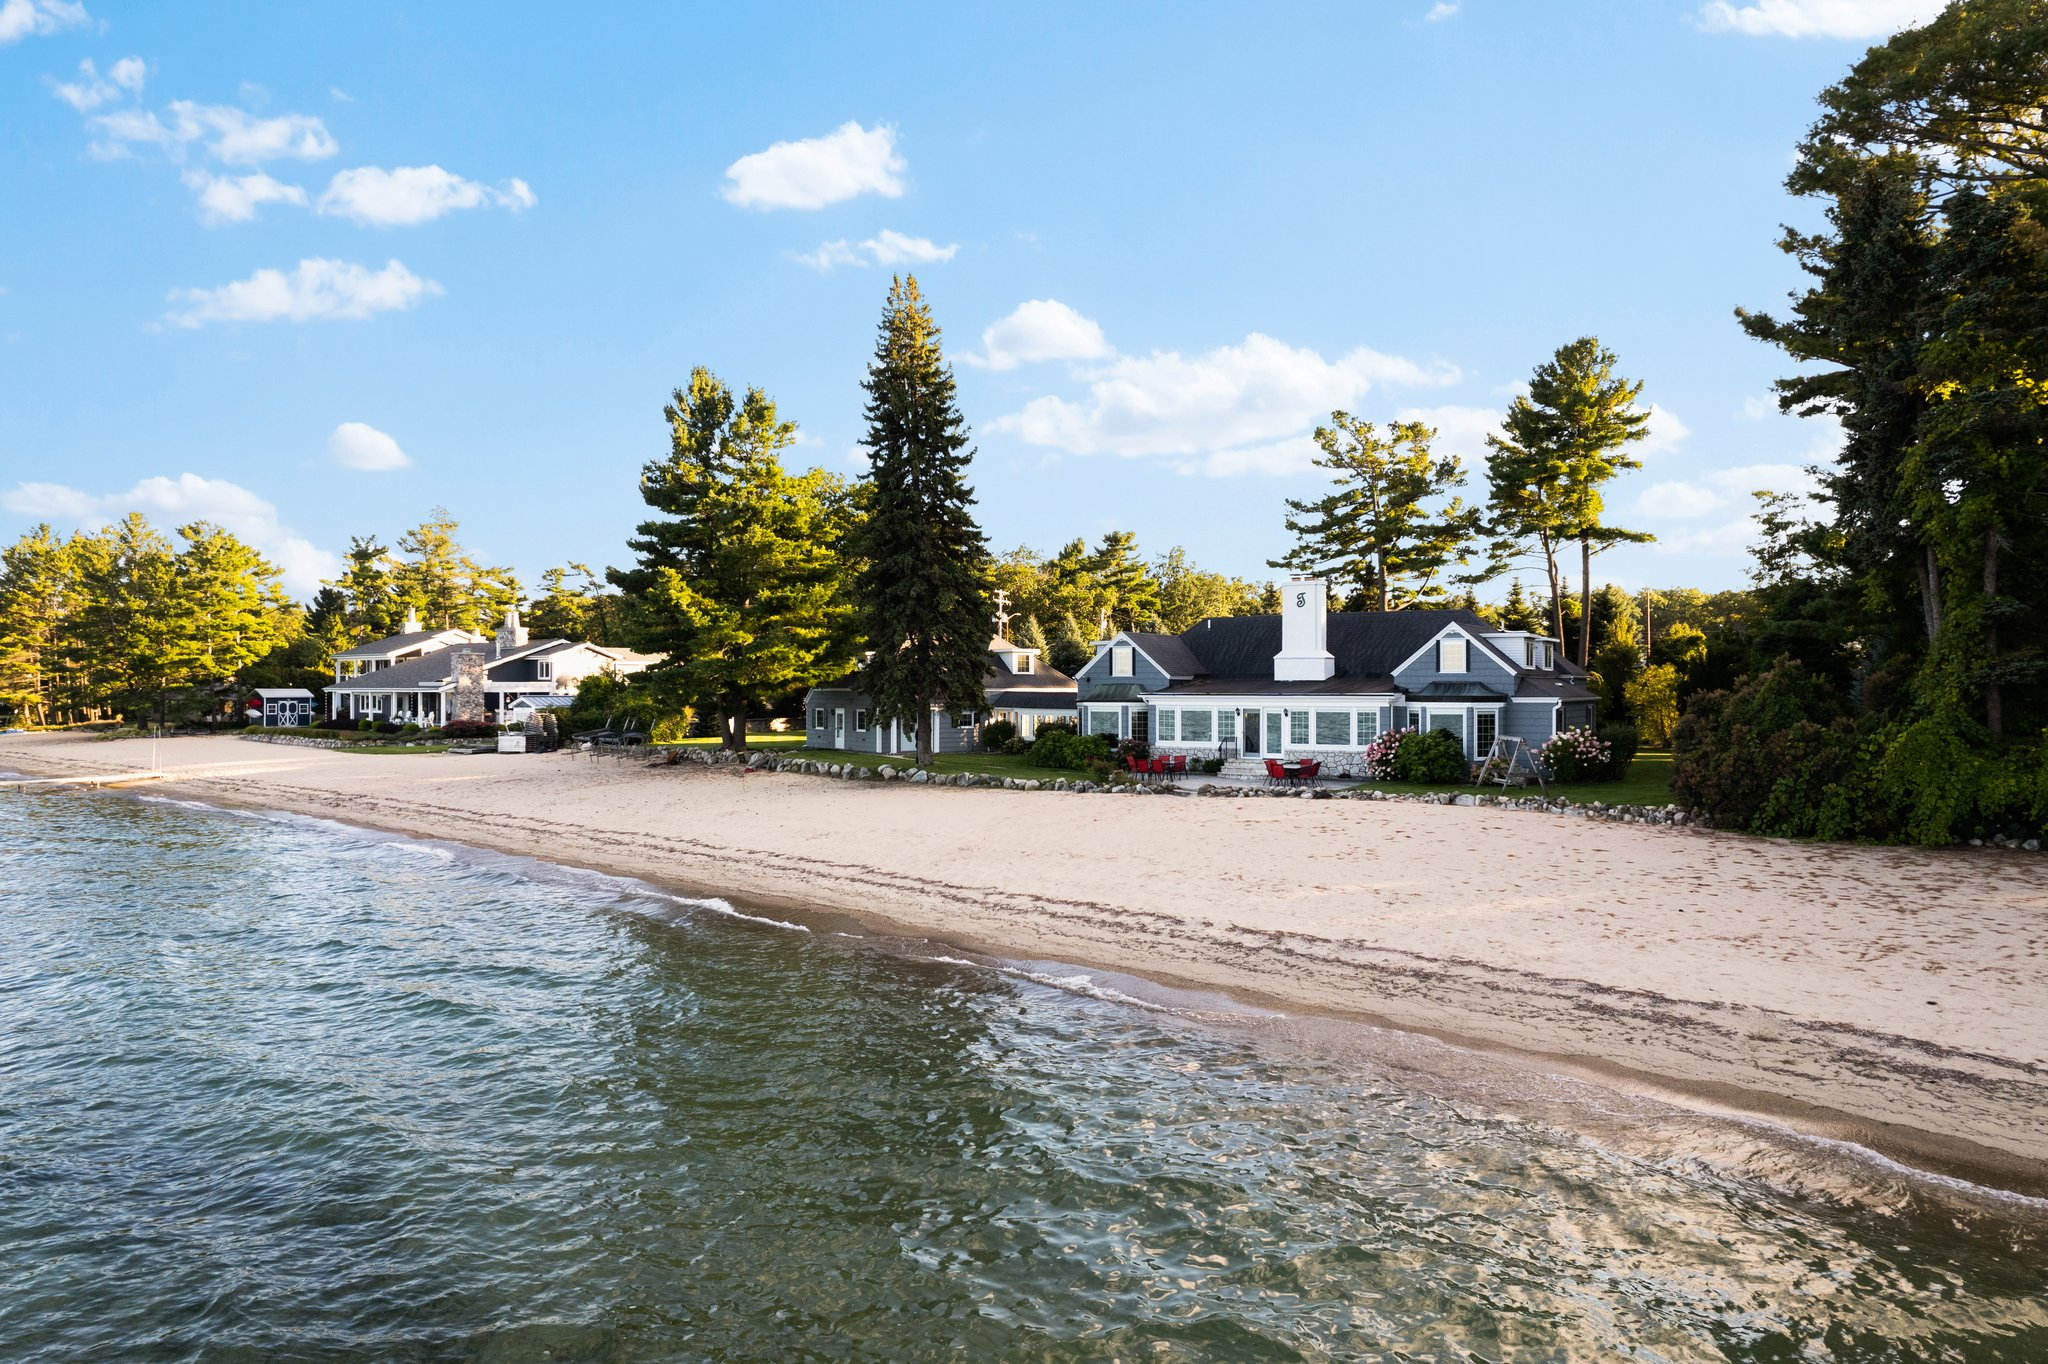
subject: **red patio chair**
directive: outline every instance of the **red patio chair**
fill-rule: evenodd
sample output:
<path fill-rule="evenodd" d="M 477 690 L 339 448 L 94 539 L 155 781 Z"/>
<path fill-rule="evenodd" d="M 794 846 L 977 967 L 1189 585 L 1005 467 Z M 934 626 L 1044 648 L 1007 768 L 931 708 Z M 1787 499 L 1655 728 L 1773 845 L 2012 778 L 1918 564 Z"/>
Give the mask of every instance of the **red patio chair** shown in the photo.
<path fill-rule="evenodd" d="M 1188 759 L 1186 754 L 1171 755 L 1169 762 L 1169 774 L 1177 780 L 1187 775 L 1188 769 Z"/>
<path fill-rule="evenodd" d="M 1297 775 L 1301 779 L 1313 784 L 1319 780 L 1321 764 L 1319 760 L 1303 760 L 1298 769 Z"/>
<path fill-rule="evenodd" d="M 1162 756 L 1154 756 L 1149 762 L 1149 773 L 1156 778 L 1163 778 L 1167 775 L 1169 766 L 1166 757 Z"/>
<path fill-rule="evenodd" d="M 1290 775 L 1278 759 L 1269 757 L 1264 759 L 1264 764 L 1269 784 L 1283 784 L 1290 779 Z"/>

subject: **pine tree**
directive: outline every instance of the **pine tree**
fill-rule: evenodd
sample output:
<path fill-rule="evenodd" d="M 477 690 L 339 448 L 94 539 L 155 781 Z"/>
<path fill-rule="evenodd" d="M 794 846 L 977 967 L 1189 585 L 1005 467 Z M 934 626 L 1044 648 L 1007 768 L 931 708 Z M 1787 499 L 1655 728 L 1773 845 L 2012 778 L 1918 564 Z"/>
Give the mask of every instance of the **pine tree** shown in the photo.
<path fill-rule="evenodd" d="M 173 659 L 174 676 L 186 683 L 225 681 L 285 642 L 297 621 L 278 583 L 278 569 L 249 546 L 218 526 L 202 521 L 178 528 L 185 545 L 176 558 L 177 579 L 184 620 L 186 653 Z"/>
<path fill-rule="evenodd" d="M 1501 627 L 1506 630 L 1533 632 L 1543 629 L 1544 624 L 1540 610 L 1530 599 L 1520 579 L 1512 579 L 1509 591 L 1500 613 Z"/>
<path fill-rule="evenodd" d="M 1374 424 L 1336 410 L 1330 427 L 1317 427 L 1314 438 L 1324 452 L 1315 465 L 1331 472 L 1337 489 L 1316 502 L 1289 501 L 1286 528 L 1297 537 L 1294 549 L 1269 565 L 1326 576 L 1383 612 L 1442 600 L 1450 587 L 1449 570 L 1469 563 L 1472 542 L 1484 526 L 1485 514 L 1453 494 L 1465 472 L 1456 456 L 1434 457 L 1430 451 L 1436 432 L 1420 422 L 1393 423 L 1383 438 Z"/>
<path fill-rule="evenodd" d="M 940 352 L 940 334 L 912 276 L 894 282 L 865 385 L 869 466 L 864 519 L 850 539 L 851 556 L 858 564 L 855 597 L 872 653 L 860 679 L 878 721 L 900 720 L 915 730 L 919 768 L 932 764 L 934 714 L 962 715 L 983 709 L 989 623 L 989 552 L 971 509 L 975 498 L 965 478 L 972 458 L 967 428 L 956 404 L 954 379 Z"/>
<path fill-rule="evenodd" d="M 43 523 L 0 552 L 0 701 L 14 714 L 34 724 L 48 723 L 58 699 L 61 642 L 75 606 L 70 563 L 65 544 L 54 535 L 49 525 Z"/>
<path fill-rule="evenodd" d="M 1021 648 L 1038 650 L 1042 655 L 1047 647 L 1046 636 L 1036 616 L 1027 614 L 1021 618 L 1019 625 L 1013 631 L 1011 637 L 1013 642 Z"/>
<path fill-rule="evenodd" d="M 1098 609 L 1107 609 L 1113 629 L 1146 629 L 1156 624 L 1160 611 L 1159 585 L 1152 577 L 1138 552 L 1134 535 L 1128 532 L 1111 531 L 1105 533 L 1096 549 L 1087 559 L 1085 571 L 1096 586 Z"/>
<path fill-rule="evenodd" d="M 1584 337 L 1562 346 L 1533 372 L 1528 395 L 1516 397 L 1503 423 L 1504 436 L 1487 436 L 1494 525 L 1503 538 L 1535 554 L 1547 569 L 1557 633 L 1562 636 L 1562 585 L 1556 557 L 1563 544 L 1577 540 L 1581 551 L 1581 617 L 1592 607 L 1591 560 L 1598 548 L 1650 539 L 1646 534 L 1603 524 L 1603 486 L 1621 471 L 1641 467 L 1625 448 L 1645 435 L 1649 414 L 1635 406 L 1643 386 L 1614 376 L 1616 358 L 1593 337 Z M 1587 667 L 1591 654 L 1590 631 L 1582 631 L 1578 641 L 1579 664 Z"/>
<path fill-rule="evenodd" d="M 716 713 L 724 748 L 743 749 L 747 714 L 792 689 L 845 665 L 839 546 L 851 519 L 852 497 L 841 480 L 818 469 L 793 477 L 781 465 L 780 452 L 794 444 L 796 430 L 759 389 L 749 389 L 740 402 L 709 370 L 699 367 L 665 412 L 671 428 L 671 454 L 646 466 L 641 479 L 642 498 L 663 517 L 642 524 L 632 544 L 639 566 L 610 575 L 629 600 L 638 646 L 666 655 L 646 676 L 669 700 Z"/>
<path fill-rule="evenodd" d="M 1048 661 L 1055 670 L 1073 676 L 1084 666 L 1092 655 L 1088 641 L 1075 617 L 1069 614 L 1062 617 L 1051 637 L 1046 656 Z"/>
<path fill-rule="evenodd" d="M 396 635 L 407 608 L 399 601 L 392 579 L 393 562 L 386 547 L 373 537 L 352 537 L 341 577 L 329 585 L 342 593 L 346 603 L 346 619 L 351 644 Z"/>

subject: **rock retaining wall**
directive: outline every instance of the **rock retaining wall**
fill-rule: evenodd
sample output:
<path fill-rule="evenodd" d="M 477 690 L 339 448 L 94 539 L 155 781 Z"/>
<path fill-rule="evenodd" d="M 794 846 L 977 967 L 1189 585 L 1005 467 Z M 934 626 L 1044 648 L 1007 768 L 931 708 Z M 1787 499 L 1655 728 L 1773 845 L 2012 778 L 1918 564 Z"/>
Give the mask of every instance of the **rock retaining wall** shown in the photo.
<path fill-rule="evenodd" d="M 1191 778 L 1175 783 L 1102 783 L 1066 775 L 1035 779 L 964 773 L 944 773 L 777 755 L 763 751 L 731 753 L 720 750 L 678 749 L 666 753 L 667 761 L 714 766 L 744 766 L 747 770 L 792 773 L 846 780 L 918 785 L 1160 797 L 1220 799 L 1279 799 L 1392 801 L 1536 811 L 1621 823 L 1674 827 L 1711 827 L 1706 817 L 1671 806 L 1622 805 L 1491 794 L 1476 791 L 1421 794 L 1392 793 L 1369 789 L 1331 790 L 1221 786 Z"/>

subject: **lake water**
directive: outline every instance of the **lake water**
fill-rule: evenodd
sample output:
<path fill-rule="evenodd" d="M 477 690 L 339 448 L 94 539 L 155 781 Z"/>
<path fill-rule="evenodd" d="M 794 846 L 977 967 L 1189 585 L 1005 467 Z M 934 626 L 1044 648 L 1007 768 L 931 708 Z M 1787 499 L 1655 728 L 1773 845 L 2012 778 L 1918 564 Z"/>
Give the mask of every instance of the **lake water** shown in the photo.
<path fill-rule="evenodd" d="M 1069 969 L 962 962 L 941 946 L 842 936 L 827 919 L 799 931 L 629 882 L 306 821 L 109 795 L 0 797 L 0 1357 L 10 1361 L 1238 1360 L 2048 1361 L 2048 1209 L 1904 1173 L 1823 1144 L 1519 1072 L 1418 1038 L 1224 1008 Z"/>

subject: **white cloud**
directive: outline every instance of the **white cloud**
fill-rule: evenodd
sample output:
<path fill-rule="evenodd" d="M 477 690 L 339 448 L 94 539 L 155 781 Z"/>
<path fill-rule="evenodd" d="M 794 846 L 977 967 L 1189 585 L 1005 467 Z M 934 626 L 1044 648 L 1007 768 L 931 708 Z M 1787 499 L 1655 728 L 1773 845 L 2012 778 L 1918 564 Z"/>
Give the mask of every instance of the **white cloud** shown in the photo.
<path fill-rule="evenodd" d="M 1803 464 L 1760 463 L 1702 472 L 1689 480 L 1662 480 L 1644 489 L 1637 498 L 1636 513 L 1649 519 L 1693 519 L 1717 511 L 1748 504 L 1754 491 L 1762 490 L 1793 493 L 1808 498 L 1819 492 L 1819 483 Z"/>
<path fill-rule="evenodd" d="M 1629 447 L 1630 453 L 1639 458 L 1647 459 L 1674 452 L 1690 434 L 1689 429 L 1673 412 L 1652 401 L 1649 408 L 1649 420 L 1644 438 Z"/>
<path fill-rule="evenodd" d="M 910 237 L 885 228 L 875 237 L 862 242 L 861 247 L 871 255 L 877 265 L 938 263 L 951 260 L 960 249 L 957 243 L 940 246 L 927 238 Z"/>
<path fill-rule="evenodd" d="M 173 159 L 181 159 L 189 145 L 203 141 L 208 154 L 226 164 L 247 165 L 282 159 L 317 160 L 335 155 L 339 146 L 318 117 L 291 113 L 263 119 L 236 107 L 203 105 L 188 101 L 173 101 L 167 108 L 167 120 L 151 111 L 127 110 L 93 117 L 91 124 L 102 136 L 91 149 L 104 159 L 133 155 L 136 146 L 154 146 Z"/>
<path fill-rule="evenodd" d="M 727 184 L 720 189 L 724 199 L 738 206 L 762 209 L 816 209 L 870 192 L 894 199 L 903 195 L 906 161 L 897 153 L 895 128 L 883 124 L 869 130 L 850 120 L 826 136 L 776 143 L 763 151 L 741 157 L 726 168 Z"/>
<path fill-rule="evenodd" d="M 1751 395 L 1744 397 L 1739 414 L 1746 420 L 1761 421 L 1781 414 L 1776 397 Z"/>
<path fill-rule="evenodd" d="M 1054 299 L 1028 300 L 982 332 L 983 355 L 962 354 L 962 362 L 995 370 L 1009 370 L 1024 364 L 1055 360 L 1095 360 L 1113 354 L 1099 324 Z"/>
<path fill-rule="evenodd" d="M 409 467 L 412 461 L 390 435 L 361 422 L 342 422 L 330 436 L 327 445 L 330 456 L 339 466 L 362 471 L 383 472 Z"/>
<path fill-rule="evenodd" d="M 427 222 L 454 211 L 486 206 L 506 208 L 516 212 L 532 207 L 538 200 L 524 180 L 513 178 L 497 188 L 460 177 L 436 165 L 420 167 L 400 167 L 390 170 L 372 166 L 344 170 L 336 174 L 317 204 L 322 215 L 345 217 L 361 225 L 381 227 L 406 226 Z"/>
<path fill-rule="evenodd" d="M 207 322 L 336 319 L 362 319 L 383 311 L 408 309 L 427 297 L 443 292 L 439 283 L 416 276 L 396 259 L 380 270 L 342 261 L 315 258 L 302 260 L 290 274 L 277 269 L 260 269 L 248 278 L 211 289 L 174 290 L 169 301 L 191 305 L 167 315 L 165 320 L 178 327 L 195 328 Z"/>
<path fill-rule="evenodd" d="M 139 57 L 128 57 L 116 61 L 103 78 L 97 70 L 94 62 L 88 57 L 79 63 L 79 78 L 76 82 L 64 83 L 46 79 L 57 97 L 79 112 L 88 112 L 120 97 L 123 93 L 140 94 L 146 78 L 146 66 Z"/>
<path fill-rule="evenodd" d="M 1400 407 L 1394 414 L 1396 421 L 1422 423 L 1436 430 L 1438 436 L 1431 448 L 1437 455 L 1452 454 L 1464 460 L 1469 478 L 1482 470 L 1489 451 L 1485 437 L 1499 432 L 1506 409 L 1461 405 L 1444 405 L 1433 407 Z"/>
<path fill-rule="evenodd" d="M 320 581 L 338 576 L 341 565 L 337 556 L 321 550 L 283 524 L 274 505 L 249 490 L 226 480 L 209 479 L 187 472 L 174 479 L 161 476 L 143 479 L 127 492 L 99 495 L 58 484 L 25 482 L 0 497 L 0 506 L 15 514 L 88 527 L 103 525 L 131 512 L 141 512 L 166 529 L 201 519 L 213 522 L 260 550 L 280 568 L 286 589 L 303 596 L 316 590 Z"/>
<path fill-rule="evenodd" d="M 1291 466 L 1303 447 L 1287 443 L 1376 386 L 1447 383 L 1456 379 L 1456 370 L 1442 365 L 1430 370 L 1409 360 L 1360 347 L 1334 360 L 1255 332 L 1241 343 L 1190 357 L 1174 352 L 1118 357 L 1091 372 L 1088 398 L 1077 402 L 1049 394 L 990 424 L 990 430 L 1015 435 L 1026 443 L 1078 454 L 1168 458 L 1183 470 L 1220 473 Z"/>
<path fill-rule="evenodd" d="M 1458 0 L 1438 0 L 1424 16 L 1425 22 L 1434 23 L 1444 21 L 1458 14 L 1460 7 Z"/>
<path fill-rule="evenodd" d="M 254 218 L 259 207 L 267 203 L 288 203 L 303 207 L 307 202 L 306 192 L 299 186 L 283 183 L 262 172 L 241 176 L 216 176 L 193 169 L 185 173 L 183 182 L 197 194 L 202 220 L 210 225 L 248 221 Z"/>
<path fill-rule="evenodd" d="M 1942 10 L 1947 0 L 1755 0 L 1739 6 L 1729 0 L 1710 0 L 1699 12 L 1700 23 L 1711 31 L 1731 31 L 1753 36 L 1813 37 L 1855 39 L 1883 36 L 1928 22 Z"/>
<path fill-rule="evenodd" d="M 83 4 L 67 0 L 4 0 L 0 5 L 0 45 L 6 45 L 32 35 L 48 35 L 64 29 L 89 23 L 90 17 Z"/>
<path fill-rule="evenodd" d="M 952 260 L 960 248 L 957 243 L 941 246 L 927 238 L 915 238 L 885 228 L 876 237 L 853 243 L 844 238 L 822 243 L 815 251 L 796 255 L 797 261 L 823 273 L 842 265 L 852 266 L 941 263 Z"/>

